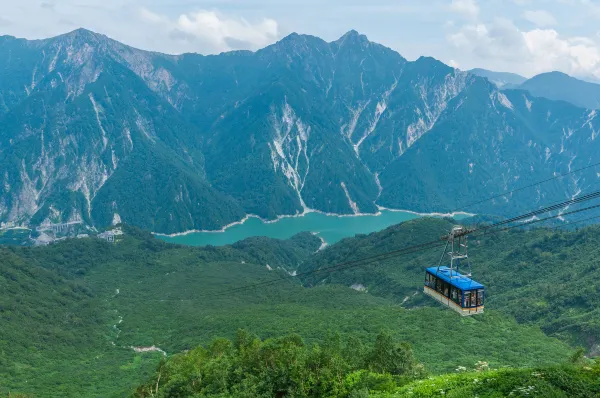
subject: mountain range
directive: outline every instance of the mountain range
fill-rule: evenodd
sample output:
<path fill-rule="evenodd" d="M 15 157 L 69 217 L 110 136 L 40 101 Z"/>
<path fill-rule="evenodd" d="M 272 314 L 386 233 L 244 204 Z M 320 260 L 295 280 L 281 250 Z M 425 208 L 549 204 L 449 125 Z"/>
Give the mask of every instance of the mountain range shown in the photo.
<path fill-rule="evenodd" d="M 580 80 L 560 72 L 550 72 L 538 75 L 524 82 L 519 88 L 527 91 L 537 97 L 544 97 L 549 99 L 566 101 L 578 106 L 593 109 L 600 109 L 600 84 L 597 84 Z"/>
<path fill-rule="evenodd" d="M 486 78 L 500 88 L 515 88 L 523 83 L 529 79 L 520 75 L 514 73 L 502 72 L 497 72 L 479 68 L 475 68 L 468 71 L 478 76 Z"/>
<path fill-rule="evenodd" d="M 535 207 L 555 198 L 571 197 L 587 191 L 599 178 L 593 167 L 575 177 L 554 180 L 535 193 L 514 194 L 465 209 L 473 199 L 487 197 L 596 162 L 600 127 L 596 111 L 535 96 L 524 90 L 501 90 L 485 78 L 455 69 L 427 56 L 412 61 L 352 30 L 332 43 L 313 36 L 292 34 L 258 52 L 237 51 L 208 56 L 196 54 L 169 55 L 139 50 L 84 29 L 48 39 L 30 41 L 3 35 L 0 41 L 0 222 L 35 225 L 62 222 L 80 222 L 99 227 L 122 221 L 157 232 L 171 233 L 194 229 L 215 230 L 251 214 L 267 219 L 316 211 L 340 214 L 374 213 L 385 207 L 423 212 L 463 210 L 504 215 Z"/>
<path fill-rule="evenodd" d="M 580 107 L 592 109 L 600 109 L 600 84 L 575 78 L 564 73 L 555 71 L 540 74 L 528 79 L 516 74 L 500 72 L 495 72 L 483 69 L 473 69 L 468 72 L 487 79 L 503 90 L 512 89 L 519 89 L 527 91 L 532 95 L 536 97 L 542 97 L 559 101 L 565 101 Z"/>

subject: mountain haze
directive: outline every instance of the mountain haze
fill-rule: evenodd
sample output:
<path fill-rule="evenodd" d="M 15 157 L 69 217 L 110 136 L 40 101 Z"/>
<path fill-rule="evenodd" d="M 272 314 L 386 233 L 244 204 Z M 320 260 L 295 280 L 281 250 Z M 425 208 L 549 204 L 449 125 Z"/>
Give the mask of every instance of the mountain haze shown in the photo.
<path fill-rule="evenodd" d="M 476 69 L 469 70 L 469 73 L 486 78 L 502 90 L 515 89 L 519 89 L 527 91 L 534 97 L 541 97 L 558 101 L 565 101 L 582 108 L 595 109 L 600 108 L 600 84 L 575 78 L 564 73 L 555 71 L 553 72 L 542 73 L 529 79 L 512 73 L 500 72 L 495 72 L 483 69 Z"/>
<path fill-rule="evenodd" d="M 538 75 L 526 81 L 519 86 L 520 89 L 526 90 L 536 97 L 544 97 L 549 99 L 566 101 L 578 106 L 593 109 L 600 109 L 600 84 L 592 83 L 577 79 L 560 72 L 550 72 Z"/>
<path fill-rule="evenodd" d="M 526 81 L 528 79 L 518 74 L 503 72 L 497 72 L 479 68 L 475 68 L 468 71 L 468 72 L 481 77 L 487 78 L 490 82 L 494 83 L 497 87 L 506 89 L 511 88 L 515 88 Z"/>
<path fill-rule="evenodd" d="M 176 56 L 138 50 L 87 30 L 80 29 L 51 39 L 30 41 L 7 36 L 0 37 L 0 171 L 3 193 L 0 197 L 0 221 L 33 224 L 81 220 L 88 225 L 104 226 L 122 221 L 158 232 L 170 233 L 193 229 L 218 229 L 251 213 L 268 219 L 314 211 L 342 214 L 373 213 L 382 207 L 424 211 L 455 211 L 475 197 L 489 196 L 591 163 L 598 152 L 596 137 L 600 127 L 595 111 L 534 97 L 524 91 L 501 91 L 487 80 L 426 57 L 410 62 L 394 51 L 352 31 L 330 43 L 313 36 L 293 34 L 257 52 L 237 51 L 210 56 L 187 54 Z M 595 169 L 577 179 L 556 180 L 536 197 L 508 197 L 467 210 L 502 214 L 536 206 L 553 197 L 570 197 L 586 191 L 598 178 Z"/>

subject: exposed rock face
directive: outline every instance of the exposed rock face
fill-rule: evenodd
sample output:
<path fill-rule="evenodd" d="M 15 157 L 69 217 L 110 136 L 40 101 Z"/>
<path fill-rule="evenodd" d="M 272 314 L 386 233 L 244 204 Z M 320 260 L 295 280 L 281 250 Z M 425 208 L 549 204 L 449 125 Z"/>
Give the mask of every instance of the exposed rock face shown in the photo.
<path fill-rule="evenodd" d="M 472 198 L 485 197 L 587 165 L 596 158 L 599 126 L 596 112 L 510 90 L 502 92 L 487 80 L 452 68 L 428 57 L 410 63 L 393 51 L 353 31 L 330 44 L 316 37 L 293 34 L 256 53 L 241 51 L 206 57 L 194 54 L 173 56 L 137 50 L 90 31 L 79 30 L 48 40 L 27 41 L 6 36 L 0 38 L 0 73 L 5 77 L 0 84 L 0 221 L 34 224 L 78 220 L 98 226 L 127 222 L 162 233 L 195 229 L 218 229 L 251 213 L 267 218 L 316 210 L 332 213 L 353 214 L 377 212 L 377 206 L 423 211 L 455 211 Z M 520 197 L 508 196 L 469 210 L 504 214 L 536 206 L 552 198 L 572 197 L 587 192 L 599 176 L 591 169 L 575 177 L 558 180 L 538 191 Z"/>

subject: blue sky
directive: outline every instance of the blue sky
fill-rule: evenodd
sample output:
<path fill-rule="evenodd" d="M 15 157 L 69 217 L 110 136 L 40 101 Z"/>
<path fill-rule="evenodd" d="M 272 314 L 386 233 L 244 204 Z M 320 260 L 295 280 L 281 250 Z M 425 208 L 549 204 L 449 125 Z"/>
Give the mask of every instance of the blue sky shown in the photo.
<path fill-rule="evenodd" d="M 50 37 L 82 26 L 139 48 L 170 53 L 192 52 L 215 53 L 232 49 L 257 49 L 271 43 L 292 32 L 311 34 L 333 41 L 351 28 L 367 35 L 369 39 L 391 47 L 410 60 L 423 55 L 432 56 L 461 69 L 477 67 L 519 73 L 528 77 L 545 71 L 558 70 L 580 77 L 600 79 L 600 0 L 435 0 L 427 1 L 405 0 L 72 0 L 20 0 L 3 3 L 0 18 L 0 33 L 29 38 Z"/>

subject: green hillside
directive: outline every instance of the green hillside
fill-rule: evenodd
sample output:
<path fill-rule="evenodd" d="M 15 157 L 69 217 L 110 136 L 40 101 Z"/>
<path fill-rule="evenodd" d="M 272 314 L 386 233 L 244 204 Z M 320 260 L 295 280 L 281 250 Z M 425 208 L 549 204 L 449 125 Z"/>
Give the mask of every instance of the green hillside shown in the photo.
<path fill-rule="evenodd" d="M 486 286 L 486 310 L 497 311 L 515 318 L 518 322 L 539 326 L 549 335 L 558 337 L 571 344 L 585 346 L 591 354 L 597 354 L 600 346 L 600 322 L 598 284 L 600 273 L 596 265 L 600 246 L 600 227 L 594 226 L 571 232 L 549 229 L 537 229 L 526 231 L 516 229 L 484 236 L 476 233 L 470 240 L 469 252 L 474 278 Z M 307 276 L 305 282 L 311 285 L 326 283 L 347 285 L 363 284 L 372 295 L 404 302 L 403 307 L 412 308 L 433 304 L 420 291 L 424 276 L 423 267 L 437 265 L 442 251 L 440 247 L 434 249 L 328 274 L 319 273 Z M 300 267 L 299 272 L 304 272 L 339 263 L 434 240 L 450 230 L 453 224 L 450 220 L 424 219 L 393 226 L 381 232 L 345 240 L 314 256 Z"/>
<path fill-rule="evenodd" d="M 459 366 L 452 373 L 428 377 L 423 365 L 416 360 L 409 344 L 396 342 L 388 333 L 379 333 L 373 341 L 365 345 L 354 339 L 343 339 L 338 335 L 330 333 L 322 344 L 306 344 L 298 334 L 263 341 L 240 329 L 233 342 L 219 337 L 206 347 L 198 347 L 172 357 L 158 366 L 154 375 L 134 392 L 134 397 L 331 397 L 377 397 L 381 398 L 404 397 L 453 397 L 457 398 L 478 397 L 596 397 L 600 392 L 600 362 L 589 361 L 577 354 L 565 359 L 563 364 L 550 367 L 514 369 L 509 368 L 491 369 L 487 362 L 479 361 L 470 367 Z"/>
<path fill-rule="evenodd" d="M 238 329 L 245 329 L 264 340 L 297 332 L 308 345 L 322 344 L 330 331 L 370 345 L 382 330 L 388 330 L 393 340 L 411 344 L 415 358 L 434 374 L 453 371 L 458 365 L 468 367 L 479 361 L 486 361 L 495 367 L 509 366 L 518 367 L 546 366 L 559 363 L 572 354 L 573 349 L 563 342 L 545 335 L 537 326 L 520 325 L 491 304 L 488 313 L 476 318 L 462 318 L 427 301 L 419 308 L 404 308 L 398 304 L 403 298 L 403 291 L 392 292 L 381 283 L 379 295 L 359 292 L 342 285 L 324 285 L 314 288 L 303 287 L 282 269 L 291 263 L 309 263 L 320 243 L 319 239 L 309 234 L 301 234 L 287 241 L 256 238 L 232 246 L 193 248 L 166 244 L 136 229 L 125 228 L 126 238 L 114 245 L 93 239 L 66 240 L 49 246 L 32 248 L 0 247 L 1 276 L 0 287 L 4 293 L 0 301 L 0 320 L 4 326 L 0 342 L 0 393 L 23 392 L 39 397 L 72 396 L 106 397 L 127 395 L 152 375 L 164 352 L 168 356 L 209 343 L 217 337 L 233 338 Z M 232 293 L 226 290 L 284 277 L 287 281 Z M 414 284 L 407 280 L 404 288 L 412 294 L 420 288 L 421 278 L 415 278 Z M 157 350 L 138 354 L 133 348 L 153 347 Z M 421 274 L 423 265 L 413 263 L 414 274 Z M 413 225 L 428 228 L 432 220 L 427 220 Z M 363 254 L 365 249 L 356 244 L 356 254 Z M 454 351 L 448 351 L 448 340 L 453 340 Z M 315 257 L 327 255 L 328 249 Z M 335 245 L 330 253 L 339 252 Z"/>
<path fill-rule="evenodd" d="M 503 397 L 525 397 L 588 398 L 597 397 L 600 392 L 600 383 L 598 382 L 600 374 L 600 367 L 597 363 L 594 367 L 588 366 L 579 367 L 567 366 L 527 369 L 507 369 L 460 374 L 444 375 L 425 380 L 419 380 L 402 387 L 392 393 L 376 393 L 369 396 L 378 398 L 439 397 L 463 398 L 468 397 L 490 398 Z"/>

